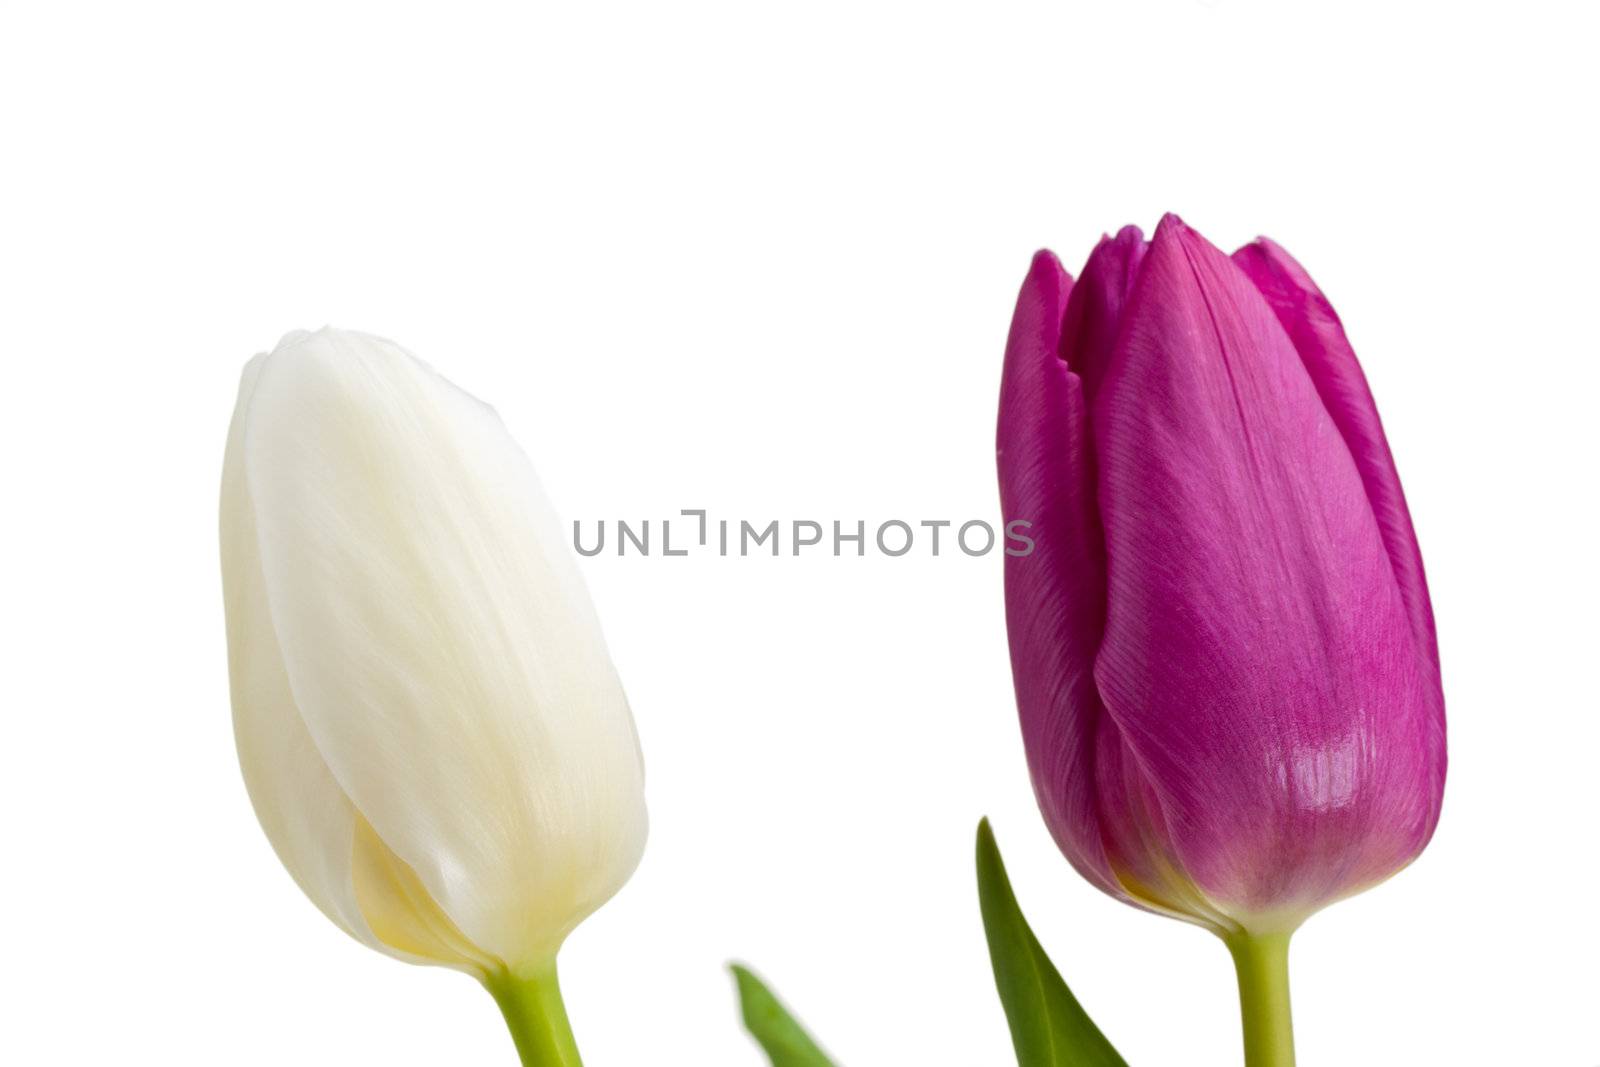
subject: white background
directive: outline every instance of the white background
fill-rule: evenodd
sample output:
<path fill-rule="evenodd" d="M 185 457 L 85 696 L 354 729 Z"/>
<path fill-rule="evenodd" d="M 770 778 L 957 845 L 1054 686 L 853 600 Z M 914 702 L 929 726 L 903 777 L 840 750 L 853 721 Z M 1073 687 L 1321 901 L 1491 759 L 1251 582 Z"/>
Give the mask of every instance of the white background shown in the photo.
<path fill-rule="evenodd" d="M 1600 1064 L 1595 655 L 1596 282 L 1595 27 L 1579 5 L 1146 3 L 944 4 L 370 5 L 279 2 L 264 5 L 8 3 L 0 8 L 0 461 L 4 466 L 3 1006 L 0 1059 L 10 1063 L 509 1064 L 514 1058 L 490 999 L 458 973 L 405 967 L 349 942 L 299 895 L 253 821 L 232 751 L 214 522 L 222 446 L 240 364 L 289 329 L 331 323 L 390 335 L 502 410 L 567 518 L 658 518 L 691 506 L 749 519 L 994 518 L 993 409 L 1012 298 L 1034 248 L 1048 244 L 1075 270 L 1101 231 L 1175 211 L 1226 248 L 1267 232 L 1305 261 L 1344 315 L 1386 417 L 1428 562 L 1446 669 L 1452 763 L 1443 821 L 1427 854 L 1390 884 L 1318 916 L 1295 941 L 1296 1022 L 1303 1064 Z M 1026 783 L 1005 652 L 999 557 L 585 560 L 647 750 L 653 837 L 635 880 L 572 937 L 561 960 L 571 1014 L 590 1065 L 762 1063 L 739 1029 L 724 960 L 743 957 L 763 971 L 847 1066 L 1009 1063 L 1009 1041 L 989 976 L 971 874 L 971 832 L 990 813 L 1026 910 L 1084 1002 L 1134 1066 L 1236 1064 L 1239 1043 L 1230 961 L 1209 934 L 1122 907 L 1081 883 L 1049 843 Z"/>

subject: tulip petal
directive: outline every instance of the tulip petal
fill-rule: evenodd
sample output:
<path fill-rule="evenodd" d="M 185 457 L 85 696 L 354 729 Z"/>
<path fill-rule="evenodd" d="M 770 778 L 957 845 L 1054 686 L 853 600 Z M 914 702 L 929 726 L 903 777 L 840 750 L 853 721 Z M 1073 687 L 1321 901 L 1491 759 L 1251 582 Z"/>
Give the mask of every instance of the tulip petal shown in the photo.
<path fill-rule="evenodd" d="M 615 892 L 637 864 L 645 836 L 641 759 L 632 720 L 570 550 L 529 464 L 491 409 L 452 386 L 396 345 L 363 335 L 328 330 L 285 339 L 260 374 L 246 430 L 245 473 L 256 509 L 265 589 L 296 703 L 321 756 L 360 814 L 472 946 L 516 969 L 546 964 L 571 927 Z"/>
<path fill-rule="evenodd" d="M 235 737 L 244 780 L 257 816 L 272 846 L 300 888 L 337 925 L 371 947 L 386 950 L 365 922 L 355 895 L 351 869 L 356 812 L 321 757 L 295 705 L 270 616 L 255 529 L 254 509 L 245 483 L 242 444 L 244 422 L 264 360 L 260 356 L 246 365 L 226 449 L 221 498 L 221 545 Z"/>
<path fill-rule="evenodd" d="M 1169 215 L 1150 245 L 1092 412 L 1109 604 L 1094 673 L 1102 699 L 1160 813 L 1159 826 L 1184 872 L 1223 913 L 1254 931 L 1299 921 L 1309 910 L 1391 873 L 1421 850 L 1436 820 L 1443 757 L 1430 664 L 1415 652 L 1408 612 L 1355 462 L 1287 335 L 1259 292 L 1230 260 Z"/>
<path fill-rule="evenodd" d="M 1047 822 L 1060 847 L 1083 876 L 1113 895 L 1122 896 L 1102 846 L 1091 776 L 1099 703 L 1091 673 L 1103 618 L 1103 564 L 1094 506 L 1082 383 L 1060 357 L 1062 324 L 1073 282 L 1052 254 L 1039 252 L 1021 289 L 1005 355 L 997 436 L 997 459 L 1003 518 L 1008 524 L 1024 522 L 1035 547 L 1029 555 L 1008 555 L 1005 561 L 1006 610 L 1017 702 L 1034 787 Z"/>
<path fill-rule="evenodd" d="M 1438 658 L 1434 621 L 1420 551 L 1398 474 L 1372 394 L 1337 313 L 1303 267 L 1283 249 L 1265 237 L 1234 252 L 1233 258 L 1268 302 L 1295 347 L 1325 407 L 1355 461 L 1406 602 L 1419 649 L 1437 666 Z"/>
<path fill-rule="evenodd" d="M 1111 357 L 1125 308 L 1147 248 L 1141 232 L 1136 226 L 1126 226 L 1113 238 L 1103 238 L 1091 254 L 1069 297 L 1062 329 L 1064 358 L 1071 369 L 1082 381 L 1086 401 L 1092 405 Z"/>
<path fill-rule="evenodd" d="M 1213 904 L 1185 872 L 1168 827 L 1161 799 L 1141 770 L 1137 759 L 1112 717 L 1103 714 L 1097 731 L 1098 741 L 1093 774 L 1106 852 L 1124 899 L 1153 911 L 1197 924 L 1224 935 L 1237 928 L 1237 923 Z"/>
<path fill-rule="evenodd" d="M 393 954 L 418 962 L 432 962 L 463 970 L 482 979 L 501 970 L 501 962 L 472 944 L 434 900 L 413 869 L 392 852 L 362 816 L 356 815 L 352 859 L 352 878 L 357 903 L 366 922 L 376 938 Z"/>

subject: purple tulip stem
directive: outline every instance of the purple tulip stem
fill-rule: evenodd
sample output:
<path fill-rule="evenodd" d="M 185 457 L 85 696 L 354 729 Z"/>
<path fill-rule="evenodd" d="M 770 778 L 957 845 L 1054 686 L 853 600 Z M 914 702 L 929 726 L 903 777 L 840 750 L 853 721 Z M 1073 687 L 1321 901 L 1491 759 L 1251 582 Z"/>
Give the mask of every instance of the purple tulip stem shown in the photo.
<path fill-rule="evenodd" d="M 1246 1067 L 1291 1067 L 1295 1064 L 1288 972 L 1289 933 L 1254 936 L 1242 932 L 1224 938 L 1236 965 L 1240 995 Z"/>

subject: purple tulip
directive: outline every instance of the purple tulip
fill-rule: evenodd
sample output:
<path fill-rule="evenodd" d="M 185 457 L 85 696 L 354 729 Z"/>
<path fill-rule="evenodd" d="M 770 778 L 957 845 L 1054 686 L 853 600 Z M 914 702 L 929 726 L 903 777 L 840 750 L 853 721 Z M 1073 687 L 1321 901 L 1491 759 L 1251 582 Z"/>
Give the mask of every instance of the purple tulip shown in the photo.
<path fill-rule="evenodd" d="M 1050 252 L 1039 252 L 1022 287 L 1006 353 L 998 426 L 998 465 L 1004 520 L 1030 522 L 1034 551 L 1006 559 L 1007 619 L 1017 699 L 1034 790 L 1056 842 L 1083 877 L 1125 902 L 1206 925 L 1234 944 L 1286 937 L 1311 912 L 1381 881 L 1418 856 L 1438 821 L 1446 765 L 1444 713 L 1434 626 L 1418 545 L 1378 413 L 1339 319 L 1302 267 L 1265 238 L 1228 257 L 1170 214 L 1147 243 L 1133 226 L 1098 244 L 1076 284 Z"/>

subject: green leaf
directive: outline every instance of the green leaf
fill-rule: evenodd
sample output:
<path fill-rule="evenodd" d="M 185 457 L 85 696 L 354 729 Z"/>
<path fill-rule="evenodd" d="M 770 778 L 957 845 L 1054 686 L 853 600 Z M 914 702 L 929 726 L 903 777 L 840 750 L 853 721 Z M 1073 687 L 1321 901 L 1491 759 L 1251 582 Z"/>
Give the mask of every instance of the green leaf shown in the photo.
<path fill-rule="evenodd" d="M 1125 1062 L 1079 1004 L 1039 943 L 1019 909 L 987 818 L 978 827 L 976 857 L 980 904 L 998 992 L 1008 1020 L 1019 1067 L 1127 1067 Z"/>
<path fill-rule="evenodd" d="M 736 979 L 745 1026 L 767 1054 L 773 1067 L 834 1067 L 832 1062 L 784 1006 L 754 974 L 738 963 L 729 967 Z"/>

